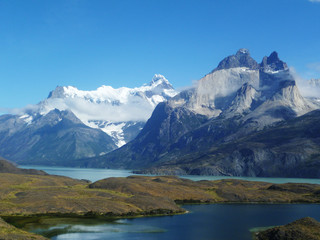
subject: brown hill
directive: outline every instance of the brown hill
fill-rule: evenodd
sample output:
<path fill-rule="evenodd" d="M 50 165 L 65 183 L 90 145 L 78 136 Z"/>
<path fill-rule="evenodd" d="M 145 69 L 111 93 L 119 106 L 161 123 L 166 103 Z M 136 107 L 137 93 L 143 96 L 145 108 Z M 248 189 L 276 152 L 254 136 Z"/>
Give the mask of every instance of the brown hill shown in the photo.
<path fill-rule="evenodd" d="M 48 175 L 44 171 L 32 169 L 23 169 L 19 168 L 15 165 L 7 160 L 1 157 L 0 158 L 0 173 L 7 173 L 24 174 L 41 175 Z"/>

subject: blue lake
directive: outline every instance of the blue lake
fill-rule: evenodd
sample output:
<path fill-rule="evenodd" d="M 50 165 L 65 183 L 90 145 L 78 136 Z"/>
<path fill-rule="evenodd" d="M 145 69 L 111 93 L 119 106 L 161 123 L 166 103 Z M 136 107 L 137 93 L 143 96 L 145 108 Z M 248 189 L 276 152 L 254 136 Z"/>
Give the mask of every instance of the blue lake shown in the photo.
<path fill-rule="evenodd" d="M 60 167 L 38 166 L 30 166 L 22 165 L 21 168 L 34 169 L 41 170 L 45 171 L 50 174 L 59 175 L 65 176 L 78 179 L 86 179 L 92 181 L 92 182 L 106 178 L 113 177 L 126 177 L 132 175 L 134 175 L 131 170 L 119 170 L 107 169 L 85 168 L 76 168 Z M 239 179 L 253 181 L 261 181 L 275 183 L 286 183 L 290 182 L 297 183 L 305 183 L 320 184 L 320 179 L 296 178 L 270 178 L 250 177 L 246 177 L 212 176 L 205 176 L 189 175 L 184 176 L 179 177 L 190 179 L 195 181 L 204 180 L 234 179 Z"/>
<path fill-rule="evenodd" d="M 251 230 L 262 227 L 280 225 L 286 224 L 303 217 L 310 216 L 320 221 L 320 205 L 316 204 L 214 204 L 210 205 L 187 205 L 183 206 L 190 213 L 181 215 L 158 217 L 147 217 L 141 218 L 123 219 L 112 221 L 108 220 L 88 219 L 65 219 L 67 218 L 46 219 L 25 225 L 25 229 L 31 231 L 38 233 L 55 235 L 52 239 L 60 240 L 65 239 L 81 239 L 96 240 L 100 239 L 143 240 L 172 239 L 220 240 L 237 239 L 241 240 L 252 239 Z M 86 179 L 94 181 L 109 177 L 125 177 L 133 174 L 128 170 L 93 169 L 35 166 L 21 166 L 27 168 L 33 168 L 43 170 L 51 174 L 62 175 L 79 179 Z M 320 179 L 267 178 L 244 178 L 234 177 L 232 178 L 239 179 L 270 182 L 274 183 L 297 182 L 313 183 L 320 184 Z M 214 180 L 228 178 L 232 177 L 193 176 L 180 176 L 194 180 Z"/>
<path fill-rule="evenodd" d="M 181 215 L 158 217 L 149 217 L 117 220 L 113 222 L 93 219 L 51 219 L 48 224 L 45 219 L 39 223 L 26 225 L 26 230 L 44 234 L 59 230 L 60 234 L 51 238 L 57 240 L 75 239 L 96 240 L 114 239 L 129 240 L 175 240 L 179 239 L 188 240 L 252 240 L 252 235 L 251 231 L 258 228 L 286 224 L 300 218 L 307 216 L 320 220 L 320 205 L 312 204 L 226 204 L 214 204 L 210 205 L 185 205 L 184 208 L 190 211 L 190 213 Z"/>

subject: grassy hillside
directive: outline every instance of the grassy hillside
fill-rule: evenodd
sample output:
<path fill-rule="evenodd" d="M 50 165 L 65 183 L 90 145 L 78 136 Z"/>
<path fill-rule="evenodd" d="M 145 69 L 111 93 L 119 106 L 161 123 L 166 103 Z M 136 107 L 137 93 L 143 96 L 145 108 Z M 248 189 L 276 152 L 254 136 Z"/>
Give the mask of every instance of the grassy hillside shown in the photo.
<path fill-rule="evenodd" d="M 289 224 L 282 226 L 272 228 L 261 232 L 256 234 L 255 236 L 255 240 L 320 240 L 320 223 L 318 222 L 314 219 L 309 217 L 305 217 L 307 218 L 300 219 Z"/>
<path fill-rule="evenodd" d="M 0 239 L 3 240 L 44 240 L 48 239 L 42 236 L 27 232 L 17 228 L 7 223 L 2 219 L 0 217 Z"/>

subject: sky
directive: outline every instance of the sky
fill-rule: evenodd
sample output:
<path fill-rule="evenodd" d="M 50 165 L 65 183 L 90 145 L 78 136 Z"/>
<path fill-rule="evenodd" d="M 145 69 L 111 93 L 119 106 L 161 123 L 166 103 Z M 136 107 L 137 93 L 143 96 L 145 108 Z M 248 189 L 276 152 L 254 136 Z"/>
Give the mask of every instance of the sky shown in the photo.
<path fill-rule="evenodd" d="M 273 51 L 277 51 L 281 59 L 288 63 L 303 79 L 320 78 L 320 0 L 187 0 L 22 0 L 0 0 L 0 113 L 4 113 L 13 108 L 21 108 L 29 104 L 35 104 L 46 98 L 50 92 L 58 86 L 74 86 L 82 90 L 93 90 L 103 85 L 109 85 L 115 88 L 122 87 L 138 87 L 151 81 L 154 74 L 163 74 L 177 90 L 189 85 L 214 69 L 223 58 L 234 53 L 241 48 L 249 49 L 252 57 L 259 62 Z"/>

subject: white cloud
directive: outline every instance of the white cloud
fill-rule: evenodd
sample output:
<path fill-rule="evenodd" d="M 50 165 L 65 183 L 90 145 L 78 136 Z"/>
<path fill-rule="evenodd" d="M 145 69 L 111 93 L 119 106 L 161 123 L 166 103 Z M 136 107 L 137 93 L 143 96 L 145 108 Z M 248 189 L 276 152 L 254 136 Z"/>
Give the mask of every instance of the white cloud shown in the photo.
<path fill-rule="evenodd" d="M 290 67 L 290 72 L 294 78 L 297 84 L 299 90 L 302 96 L 307 97 L 313 97 L 320 98 L 320 88 L 313 86 L 309 83 L 310 80 L 302 78 L 296 71 L 293 67 Z"/>
<path fill-rule="evenodd" d="M 309 0 L 309 2 L 319 2 L 320 4 L 320 0 Z"/>
<path fill-rule="evenodd" d="M 109 86 L 103 86 L 94 91 L 82 91 L 72 87 L 60 87 L 55 90 L 53 96 L 43 101 L 36 105 L 29 105 L 23 108 L 17 109 L 0 109 L 0 112 L 5 112 L 18 115 L 37 113 L 44 115 L 52 110 L 57 109 L 61 111 L 66 110 L 71 110 L 80 120 L 86 124 L 91 120 L 99 120 L 113 122 L 142 121 L 147 121 L 150 117 L 155 107 L 158 103 L 164 101 L 168 97 L 177 94 L 174 90 L 168 89 L 164 89 L 158 84 L 168 81 L 161 75 L 155 75 L 156 82 L 152 81 L 152 85 L 144 85 L 141 87 L 132 89 L 128 88 L 123 88 L 115 89 Z"/>
<path fill-rule="evenodd" d="M 84 122 L 88 122 L 90 120 L 103 120 L 115 122 L 130 121 L 146 121 L 150 117 L 153 110 L 153 106 L 148 102 L 141 98 L 136 96 L 132 96 L 128 102 L 124 104 L 114 105 L 110 103 L 106 102 L 99 103 L 94 103 L 79 97 L 62 99 L 60 98 L 51 98 L 46 100 L 41 104 L 40 111 L 43 115 L 50 111 L 56 108 L 60 110 L 71 110 L 78 118 Z"/>
<path fill-rule="evenodd" d="M 30 112 L 34 112 L 38 110 L 39 108 L 39 106 L 37 105 L 32 105 L 30 104 L 22 108 L 0 108 L 0 112 L 4 113 L 5 114 L 22 115 Z"/>

